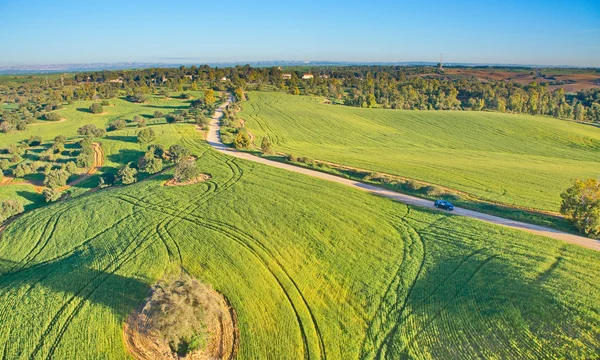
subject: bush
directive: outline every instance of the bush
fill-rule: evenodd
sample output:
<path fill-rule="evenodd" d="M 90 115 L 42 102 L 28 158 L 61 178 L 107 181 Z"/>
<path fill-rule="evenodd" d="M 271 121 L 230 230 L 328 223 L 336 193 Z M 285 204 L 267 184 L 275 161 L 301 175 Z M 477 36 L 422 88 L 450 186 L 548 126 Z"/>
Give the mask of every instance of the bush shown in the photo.
<path fill-rule="evenodd" d="M 45 119 L 49 121 L 59 121 L 60 119 L 60 115 L 56 113 L 46 113 L 44 116 Z"/>
<path fill-rule="evenodd" d="M 60 169 L 62 170 L 52 170 L 45 176 L 44 183 L 47 187 L 53 188 L 57 188 L 65 186 L 67 182 L 70 175 L 67 171 Z"/>
<path fill-rule="evenodd" d="M 142 118 L 142 119 L 138 121 L 138 126 L 139 128 L 143 128 L 147 126 L 146 119 Z"/>
<path fill-rule="evenodd" d="M 247 149 L 250 145 L 250 138 L 247 133 L 246 133 L 242 131 L 237 134 L 237 135 L 234 140 L 234 146 L 238 149 Z"/>
<path fill-rule="evenodd" d="M 108 127 L 108 131 L 112 131 L 121 130 L 126 128 L 126 124 L 124 120 L 120 119 L 118 119 L 111 122 Z"/>
<path fill-rule="evenodd" d="M 155 111 L 153 117 L 156 118 L 160 118 L 164 117 L 164 113 L 163 113 L 160 111 Z"/>
<path fill-rule="evenodd" d="M 46 202 L 53 202 L 59 200 L 62 194 L 59 190 L 52 188 L 45 188 L 42 193 L 44 195 Z"/>
<path fill-rule="evenodd" d="M 58 135 L 60 136 L 56 136 L 53 140 L 54 140 L 54 143 L 59 143 L 59 142 L 64 144 L 66 141 L 66 137 L 62 135 Z"/>
<path fill-rule="evenodd" d="M 4 200 L 0 205 L 0 222 L 1 222 L 13 216 L 23 212 L 24 208 L 22 204 L 15 200 Z"/>
<path fill-rule="evenodd" d="M 263 154 L 271 154 L 272 152 L 271 144 L 270 140 L 266 137 L 263 137 L 261 144 L 261 150 Z"/>
<path fill-rule="evenodd" d="M 173 123 L 182 122 L 185 120 L 183 116 L 177 114 L 171 113 L 166 115 L 166 121 L 169 123 Z"/>
<path fill-rule="evenodd" d="M 76 161 L 76 163 L 77 167 L 82 168 L 90 168 L 93 166 L 94 162 L 94 158 L 92 154 L 87 154 L 82 152 L 81 154 L 77 156 Z"/>
<path fill-rule="evenodd" d="M 308 165 L 312 165 L 314 164 L 314 160 L 308 157 L 299 157 L 298 159 L 297 157 L 297 162 L 303 163 Z"/>
<path fill-rule="evenodd" d="M 165 149 L 164 145 L 160 144 L 153 144 L 148 147 L 148 151 L 152 152 L 154 155 L 154 157 L 161 158 L 163 158 L 165 154 Z"/>
<path fill-rule="evenodd" d="M 98 103 L 93 103 L 89 108 L 90 112 L 94 114 L 99 114 L 103 112 L 104 110 L 102 105 Z"/>
<path fill-rule="evenodd" d="M 121 182 L 126 185 L 131 184 L 137 182 L 137 176 L 138 172 L 137 169 L 130 167 L 130 164 L 125 165 L 127 166 L 121 168 L 118 172 L 118 176 Z"/>
<path fill-rule="evenodd" d="M 137 92 L 132 95 L 128 95 L 126 98 L 128 101 L 136 103 L 142 103 L 146 101 L 146 97 L 143 93 L 139 92 Z"/>
<path fill-rule="evenodd" d="M 102 100 L 102 102 L 100 104 L 103 106 L 110 106 L 110 102 L 109 101 L 105 99 L 106 100 Z"/>
<path fill-rule="evenodd" d="M 29 146 L 39 146 L 42 142 L 42 138 L 39 136 L 31 136 L 28 141 Z"/>
<path fill-rule="evenodd" d="M 411 179 L 405 181 L 404 186 L 407 190 L 413 191 L 417 191 L 421 189 L 423 186 L 423 185 L 413 180 L 409 180 Z"/>
<path fill-rule="evenodd" d="M 169 147 L 169 159 L 175 163 L 178 163 L 183 160 L 187 159 L 190 155 L 190 151 L 186 148 L 180 145 L 176 144 Z"/>
<path fill-rule="evenodd" d="M 600 180 L 592 179 L 582 181 L 577 179 L 574 185 L 561 194 L 562 201 L 560 211 L 564 215 L 569 219 L 580 232 L 587 235 L 596 237 L 600 235 Z"/>
<path fill-rule="evenodd" d="M 31 169 L 28 165 L 21 163 L 17 165 L 13 171 L 13 176 L 16 178 L 20 178 L 24 177 L 24 176 L 32 173 Z"/>
<path fill-rule="evenodd" d="M 287 160 L 291 162 L 297 162 L 298 158 L 293 154 L 289 154 L 287 157 Z"/>
<path fill-rule="evenodd" d="M 106 130 L 104 129 L 97 128 L 96 126 L 92 124 L 88 124 L 78 128 L 77 133 L 80 135 L 96 137 L 102 137 L 106 135 Z"/>
<path fill-rule="evenodd" d="M 7 170 L 10 166 L 10 161 L 7 159 L 3 159 L 1 160 L 0 161 L 0 170 Z"/>
<path fill-rule="evenodd" d="M 152 153 L 149 152 L 145 154 L 144 169 L 147 173 L 152 174 L 154 174 L 160 172 L 163 168 L 163 162 L 161 158 L 158 158 L 154 157 Z M 145 156 L 148 155 L 150 156 Z"/>
<path fill-rule="evenodd" d="M 75 162 L 74 161 L 70 161 L 65 164 L 64 168 L 69 174 L 73 174 L 77 173 L 77 166 Z"/>
<path fill-rule="evenodd" d="M 11 156 L 10 161 L 13 163 L 17 163 L 21 161 L 22 161 L 22 159 L 20 155 L 19 154 L 15 154 Z"/>
<path fill-rule="evenodd" d="M 174 179 L 178 182 L 184 182 L 189 181 L 199 176 L 201 172 L 197 167 L 195 160 L 186 160 L 178 163 L 175 170 L 174 175 Z"/>
<path fill-rule="evenodd" d="M 155 132 L 150 128 L 147 128 L 140 130 L 137 135 L 137 141 L 141 144 L 145 144 L 151 142 L 155 139 Z"/>

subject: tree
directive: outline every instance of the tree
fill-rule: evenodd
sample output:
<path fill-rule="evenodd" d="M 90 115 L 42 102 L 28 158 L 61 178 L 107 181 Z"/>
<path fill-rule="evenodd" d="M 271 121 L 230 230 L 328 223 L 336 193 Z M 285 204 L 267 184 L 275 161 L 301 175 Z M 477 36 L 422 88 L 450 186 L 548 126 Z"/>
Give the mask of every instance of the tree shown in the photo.
<path fill-rule="evenodd" d="M 155 111 L 153 117 L 156 118 L 160 118 L 164 117 L 164 114 L 160 111 Z"/>
<path fill-rule="evenodd" d="M 81 154 L 77 156 L 76 161 L 76 163 L 77 167 L 82 168 L 91 168 L 94 164 L 94 158 L 92 154 L 87 154 L 82 152 Z"/>
<path fill-rule="evenodd" d="M 126 125 L 125 121 L 121 119 L 118 119 L 113 121 L 109 124 L 108 129 L 110 131 L 120 130 L 125 129 Z"/>
<path fill-rule="evenodd" d="M 78 128 L 77 133 L 80 135 L 96 137 L 102 137 L 106 135 L 106 131 L 107 130 L 98 128 L 93 124 L 88 124 Z"/>
<path fill-rule="evenodd" d="M 42 193 L 44 195 L 46 202 L 52 202 L 56 201 L 60 198 L 62 194 L 59 190 L 52 188 L 45 188 Z"/>
<path fill-rule="evenodd" d="M 216 98 L 214 94 L 214 90 L 210 89 L 208 89 L 204 91 L 204 99 L 205 103 L 209 105 L 214 103 L 216 100 Z"/>
<path fill-rule="evenodd" d="M 245 132 L 241 131 L 240 131 L 234 140 L 234 144 L 237 149 L 247 149 L 250 145 L 250 137 Z"/>
<path fill-rule="evenodd" d="M 1 160 L 0 161 L 0 170 L 7 170 L 10 166 L 10 161 L 7 159 L 3 159 Z"/>
<path fill-rule="evenodd" d="M 15 200 L 4 200 L 0 205 L 0 222 L 5 220 L 24 211 L 23 205 L 19 202 Z"/>
<path fill-rule="evenodd" d="M 164 145 L 160 144 L 153 144 L 148 147 L 148 151 L 152 152 L 154 155 L 154 157 L 161 158 L 163 158 L 165 153 L 165 149 Z"/>
<path fill-rule="evenodd" d="M 137 141 L 141 144 L 146 144 L 152 142 L 155 138 L 155 133 L 153 129 L 149 128 L 145 128 L 141 130 L 140 130 L 137 135 Z"/>
<path fill-rule="evenodd" d="M 177 144 L 170 146 L 168 151 L 169 155 L 169 159 L 175 163 L 178 163 L 183 160 L 187 159 L 190 155 L 190 151 L 186 148 L 180 145 Z"/>
<path fill-rule="evenodd" d="M 66 170 L 59 169 L 61 170 L 52 170 L 45 176 L 44 183 L 47 187 L 53 188 L 57 188 L 65 186 L 70 175 Z"/>
<path fill-rule="evenodd" d="M 39 136 L 31 136 L 29 140 L 28 141 L 29 146 L 39 146 L 42 142 L 42 138 Z"/>
<path fill-rule="evenodd" d="M 271 144 L 270 139 L 269 141 L 268 137 L 263 137 L 261 144 L 261 150 L 263 154 L 270 154 L 272 153 Z"/>
<path fill-rule="evenodd" d="M 153 156 L 146 158 L 146 155 L 145 158 L 144 170 L 150 174 L 154 174 L 160 172 L 163 168 L 163 163 L 162 159 Z"/>
<path fill-rule="evenodd" d="M 241 87 L 239 87 L 235 89 L 235 96 L 237 100 L 238 101 L 242 101 L 246 100 L 245 94 L 243 88 Z"/>
<path fill-rule="evenodd" d="M 59 142 L 64 144 L 66 141 L 66 137 L 63 135 L 59 135 L 57 136 L 53 139 L 54 143 L 59 143 Z"/>
<path fill-rule="evenodd" d="M 60 115 L 56 113 L 46 113 L 44 116 L 45 119 L 49 121 L 59 121 L 60 119 Z"/>
<path fill-rule="evenodd" d="M 31 169 L 28 165 L 21 163 L 17 165 L 13 171 L 13 173 L 14 177 L 19 178 L 21 178 L 25 176 L 26 175 L 31 174 Z"/>
<path fill-rule="evenodd" d="M 596 236 L 600 235 L 600 181 L 595 179 L 590 179 L 583 181 L 577 179 L 574 185 L 561 194 L 562 201 L 560 211 L 564 215 L 571 220 L 577 229 L 588 236 Z"/>
<path fill-rule="evenodd" d="M 127 185 L 130 184 L 137 182 L 137 177 L 138 171 L 134 168 L 130 167 L 130 164 L 127 164 L 127 165 L 121 168 L 118 172 L 118 176 L 123 184 Z"/>
<path fill-rule="evenodd" d="M 89 108 L 90 112 L 94 114 L 99 114 L 103 112 L 104 110 L 102 105 L 98 103 L 93 103 Z"/>
<path fill-rule="evenodd" d="M 68 173 L 73 174 L 77 173 L 77 166 L 75 162 L 73 161 L 69 161 L 65 164 L 64 168 Z"/>
<path fill-rule="evenodd" d="M 184 182 L 189 181 L 194 179 L 200 175 L 200 171 L 197 167 L 195 160 L 188 159 L 180 162 L 177 165 L 174 174 L 174 179 L 178 182 Z"/>
<path fill-rule="evenodd" d="M 185 120 L 183 116 L 178 114 L 172 113 L 168 114 L 167 114 L 165 118 L 168 123 L 172 123 L 181 122 Z"/>

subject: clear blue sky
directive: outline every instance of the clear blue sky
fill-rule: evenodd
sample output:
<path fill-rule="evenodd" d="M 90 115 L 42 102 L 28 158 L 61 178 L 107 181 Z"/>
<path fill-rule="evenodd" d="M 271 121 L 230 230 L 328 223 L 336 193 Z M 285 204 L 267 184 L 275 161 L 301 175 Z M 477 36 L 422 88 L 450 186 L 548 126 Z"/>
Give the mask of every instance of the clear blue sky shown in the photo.
<path fill-rule="evenodd" d="M 445 1 L 326 1 L 214 1 L 132 1 L 81 1 L 0 0 L 0 65 L 108 62 L 167 62 L 172 63 L 233 61 L 292 60 L 373 61 L 438 61 L 440 52 L 444 52 L 444 62 L 504 63 L 600 66 L 600 0 L 546 1 L 475 1 L 467 0 Z"/>

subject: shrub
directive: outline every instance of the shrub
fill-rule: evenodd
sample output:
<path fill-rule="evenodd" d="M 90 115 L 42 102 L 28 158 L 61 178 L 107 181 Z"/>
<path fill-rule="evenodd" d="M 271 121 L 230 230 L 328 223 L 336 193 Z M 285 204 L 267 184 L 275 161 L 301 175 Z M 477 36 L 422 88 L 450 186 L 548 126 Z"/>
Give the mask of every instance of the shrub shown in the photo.
<path fill-rule="evenodd" d="M 166 115 L 166 121 L 169 123 L 173 123 L 182 122 L 185 120 L 183 116 L 177 114 L 171 113 Z"/>
<path fill-rule="evenodd" d="M 56 136 L 53 140 L 54 140 L 54 143 L 58 143 L 59 142 L 64 144 L 66 141 L 66 137 L 62 135 L 60 135 Z"/>
<path fill-rule="evenodd" d="M 174 175 L 174 179 L 178 182 L 184 182 L 192 180 L 200 175 L 200 171 L 197 167 L 195 160 L 185 160 L 178 163 L 175 170 Z"/>
<path fill-rule="evenodd" d="M 99 186 L 102 187 L 112 186 L 115 182 L 116 181 L 116 177 L 115 174 L 111 173 L 105 173 L 101 175 L 99 179 Z"/>
<path fill-rule="evenodd" d="M 156 118 L 160 118 L 164 117 L 164 114 L 160 111 L 155 111 L 153 117 Z"/>
<path fill-rule="evenodd" d="M 77 166 L 75 162 L 74 161 L 70 161 L 65 164 L 64 168 L 69 174 L 73 174 L 77 173 Z"/>
<path fill-rule="evenodd" d="M 99 114 L 103 112 L 104 110 L 102 105 L 98 103 L 93 103 L 89 108 L 90 112 L 94 114 Z"/>
<path fill-rule="evenodd" d="M 3 159 L 1 160 L 0 161 L 0 170 L 7 170 L 10 166 L 10 161 L 7 159 Z"/>
<path fill-rule="evenodd" d="M 140 130 L 137 135 L 137 141 L 141 144 L 145 144 L 151 142 L 155 139 L 155 133 L 153 129 L 149 128 L 145 128 L 145 129 Z"/>
<path fill-rule="evenodd" d="M 62 194 L 59 190 L 52 188 L 45 188 L 42 193 L 44 195 L 46 202 L 53 202 L 59 200 Z"/>
<path fill-rule="evenodd" d="M 19 154 L 15 154 L 11 156 L 10 161 L 13 163 L 17 163 L 21 161 L 22 161 L 22 159 L 20 155 Z"/>
<path fill-rule="evenodd" d="M 238 149 L 247 149 L 250 145 L 250 138 L 244 131 L 238 133 L 234 140 L 234 146 Z"/>
<path fill-rule="evenodd" d="M 102 103 L 101 101 L 100 105 L 105 106 L 110 106 L 110 102 L 109 101 L 105 99 L 106 100 L 102 100 Z"/>
<path fill-rule="evenodd" d="M 31 136 L 28 141 L 29 146 L 39 146 L 42 142 L 42 138 L 39 136 Z"/>
<path fill-rule="evenodd" d="M 84 153 L 82 152 L 81 154 L 77 156 L 76 161 L 76 163 L 77 167 L 82 168 L 90 168 L 92 167 L 94 163 L 94 159 L 93 155 Z"/>
<path fill-rule="evenodd" d="M 131 184 L 137 182 L 137 176 L 138 172 L 137 169 L 130 167 L 130 164 L 127 164 L 127 165 L 121 168 L 118 172 L 118 176 L 121 182 L 126 185 Z"/>
<path fill-rule="evenodd" d="M 561 194 L 562 201 L 560 209 L 561 214 L 565 215 L 574 225 L 579 231 L 589 236 L 600 236 L 600 180 L 593 179 L 589 179 L 584 181 L 577 179 L 574 185 Z"/>
<path fill-rule="evenodd" d="M 52 170 L 45 176 L 44 183 L 47 187 L 53 188 L 57 188 L 65 186 L 67 182 L 70 175 L 67 171 L 60 169 L 62 170 Z"/>
<path fill-rule="evenodd" d="M 270 139 L 269 141 L 268 137 L 263 137 L 261 144 L 261 150 L 263 154 L 270 154 L 272 153 L 271 144 Z"/>
<path fill-rule="evenodd" d="M 108 131 L 113 131 L 125 129 L 126 125 L 125 121 L 121 119 L 118 119 L 111 122 L 108 127 Z"/>
<path fill-rule="evenodd" d="M 176 144 L 169 147 L 169 159 L 175 163 L 179 163 L 179 162 L 188 158 L 190 154 L 190 151 L 186 148 L 180 145 Z"/>
<path fill-rule="evenodd" d="M 413 180 L 409 180 L 411 179 L 405 181 L 404 186 L 407 189 L 411 191 L 416 191 L 420 190 L 423 186 L 423 185 Z"/>
<path fill-rule="evenodd" d="M 78 128 L 77 133 L 80 135 L 96 137 L 101 137 L 106 135 L 106 131 L 107 130 L 98 128 L 94 125 L 92 124 L 88 124 Z"/>
<path fill-rule="evenodd" d="M 60 119 L 60 115 L 56 113 L 46 113 L 44 116 L 45 119 L 49 121 L 59 121 Z"/>
<path fill-rule="evenodd" d="M 155 158 L 151 152 L 147 152 L 144 158 L 144 170 L 150 174 L 154 174 L 160 172 L 163 168 L 163 162 L 161 158 Z"/>
<path fill-rule="evenodd" d="M 298 159 L 297 158 L 294 154 L 290 154 L 287 156 L 287 160 L 291 162 L 297 162 Z"/>
<path fill-rule="evenodd" d="M 21 163 L 20 162 L 13 170 L 13 176 L 16 178 L 21 178 L 25 176 L 26 175 L 31 174 L 31 169 L 28 165 Z"/>
<path fill-rule="evenodd" d="M 24 208 L 22 204 L 15 200 L 4 200 L 0 205 L 0 222 L 5 220 L 24 211 Z"/>
<path fill-rule="evenodd" d="M 161 158 L 163 158 L 165 154 L 165 149 L 164 145 L 160 144 L 153 144 L 148 147 L 148 151 L 152 152 L 154 155 L 154 157 Z"/>

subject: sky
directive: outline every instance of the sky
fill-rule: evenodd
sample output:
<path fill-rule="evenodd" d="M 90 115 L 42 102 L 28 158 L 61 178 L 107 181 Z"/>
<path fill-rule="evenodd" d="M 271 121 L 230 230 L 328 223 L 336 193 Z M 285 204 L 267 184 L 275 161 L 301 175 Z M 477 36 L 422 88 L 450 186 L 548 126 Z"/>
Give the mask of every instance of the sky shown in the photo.
<path fill-rule="evenodd" d="M 396 1 L 330 1 L 326 0 L 282 1 L 239 0 L 218 1 L 152 1 L 122 0 L 118 1 L 0 0 L 0 65 L 137 62 L 188 63 L 269 61 L 276 60 L 313 61 L 388 62 L 422 61 L 437 62 L 442 52 L 445 64 L 453 62 L 593 66 L 600 67 L 600 0 L 544 1 L 514 0 Z"/>

